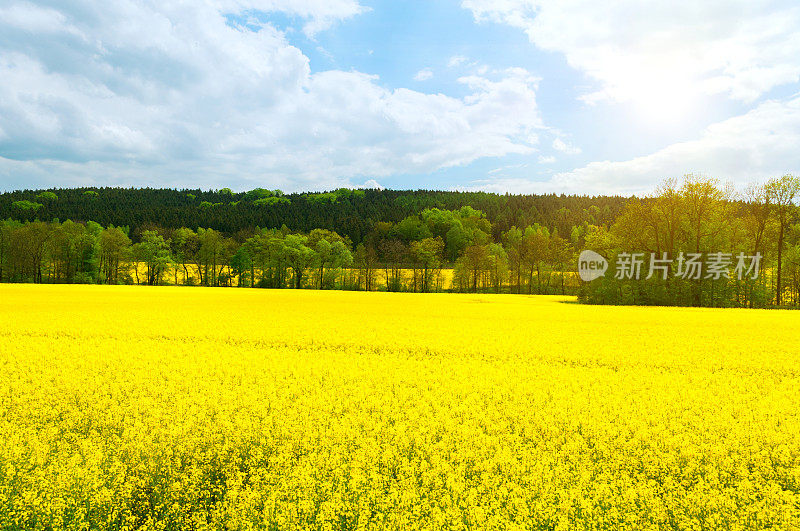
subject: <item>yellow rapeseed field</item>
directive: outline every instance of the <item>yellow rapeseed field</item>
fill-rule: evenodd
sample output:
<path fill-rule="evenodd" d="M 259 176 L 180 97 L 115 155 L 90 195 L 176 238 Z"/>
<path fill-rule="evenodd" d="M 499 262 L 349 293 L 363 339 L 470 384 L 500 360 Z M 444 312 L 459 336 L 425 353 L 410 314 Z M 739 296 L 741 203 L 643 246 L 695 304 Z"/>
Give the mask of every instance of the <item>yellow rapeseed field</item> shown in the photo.
<path fill-rule="evenodd" d="M 187 276 L 193 285 L 200 285 L 200 280 L 194 266 L 185 270 L 180 264 L 172 264 L 162 276 L 161 281 L 162 285 L 187 285 Z M 449 290 L 453 288 L 453 282 L 454 272 L 452 268 L 444 268 L 439 271 L 440 278 L 435 278 L 434 283 L 441 282 L 436 286 L 436 290 Z M 126 271 L 133 282 L 142 284 L 146 283 L 147 265 L 143 263 L 138 263 L 130 266 Z M 407 291 L 414 291 L 410 288 L 413 282 L 413 269 L 404 268 L 400 270 L 400 277 Z M 386 283 L 386 274 L 384 268 L 379 268 L 374 271 L 375 289 L 381 288 L 385 289 Z M 358 270 L 344 268 L 339 270 L 337 280 L 341 281 L 344 278 L 355 278 L 358 274 Z M 239 277 L 233 274 L 226 268 L 225 273 L 230 274 L 229 285 L 238 286 Z M 556 285 L 560 280 L 560 273 L 550 273 L 550 282 Z M 313 275 L 307 275 L 305 285 L 310 286 L 316 286 L 316 280 Z M 570 285 L 570 276 L 574 277 L 571 284 L 575 283 L 575 273 L 569 272 L 565 275 Z M 243 283 L 244 287 L 249 287 L 249 280 Z M 256 274 L 256 282 L 260 275 L 260 269 Z"/>
<path fill-rule="evenodd" d="M 565 298 L 492 295 L 370 293 L 214 288 L 1 285 L 0 290 L 0 529 L 416 529 L 633 529 L 798 528 L 800 520 L 800 312 L 581 306 Z"/>

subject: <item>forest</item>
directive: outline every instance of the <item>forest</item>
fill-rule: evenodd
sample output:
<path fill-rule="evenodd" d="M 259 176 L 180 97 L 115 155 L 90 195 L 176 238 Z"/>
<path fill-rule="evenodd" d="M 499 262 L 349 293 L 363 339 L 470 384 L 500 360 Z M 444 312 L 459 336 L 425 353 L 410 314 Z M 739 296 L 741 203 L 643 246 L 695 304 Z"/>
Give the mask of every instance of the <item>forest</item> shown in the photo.
<path fill-rule="evenodd" d="M 790 174 L 738 191 L 710 177 L 687 175 L 680 179 L 667 179 L 650 196 L 637 198 L 548 195 L 502 195 L 480 192 L 365 190 L 342 189 L 321 193 L 290 194 L 258 188 L 247 192 L 156 189 L 86 188 L 15 191 L 0 196 L 0 282 L 136 284 L 159 285 L 168 284 L 264 288 L 302 288 L 425 292 L 440 291 L 575 295 L 584 303 L 734 307 L 797 307 L 800 302 L 800 222 L 797 203 L 800 196 L 800 180 Z M 612 264 L 607 274 L 588 283 L 577 277 L 578 255 L 584 249 L 595 250 Z M 664 275 L 627 275 L 619 267 L 639 255 L 645 269 L 658 256 Z M 684 257 L 718 256 L 717 275 L 696 268 L 691 276 L 683 271 Z M 733 268 L 736 256 L 759 257 L 758 269 L 744 276 L 719 268 L 720 256 Z"/>

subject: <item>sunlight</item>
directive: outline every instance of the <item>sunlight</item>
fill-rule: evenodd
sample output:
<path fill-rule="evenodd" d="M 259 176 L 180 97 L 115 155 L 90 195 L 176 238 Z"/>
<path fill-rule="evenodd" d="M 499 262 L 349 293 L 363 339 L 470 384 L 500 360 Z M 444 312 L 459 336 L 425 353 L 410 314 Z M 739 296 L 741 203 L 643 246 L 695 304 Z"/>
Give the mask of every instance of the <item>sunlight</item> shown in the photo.
<path fill-rule="evenodd" d="M 654 125 L 674 125 L 684 122 L 696 108 L 698 101 L 697 94 L 692 90 L 689 82 L 678 83 L 661 80 L 652 80 L 651 82 L 645 83 L 632 95 L 631 100 L 634 110 L 641 120 Z"/>

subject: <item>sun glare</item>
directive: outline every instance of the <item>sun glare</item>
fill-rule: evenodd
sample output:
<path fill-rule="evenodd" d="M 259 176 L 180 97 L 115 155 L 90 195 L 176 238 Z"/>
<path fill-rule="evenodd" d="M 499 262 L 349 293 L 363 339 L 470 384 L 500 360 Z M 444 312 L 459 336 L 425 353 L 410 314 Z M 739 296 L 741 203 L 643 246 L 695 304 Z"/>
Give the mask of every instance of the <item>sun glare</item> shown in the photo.
<path fill-rule="evenodd" d="M 663 125 L 675 125 L 684 122 L 696 108 L 697 102 L 696 95 L 688 88 L 687 84 L 656 82 L 658 83 L 649 83 L 639 89 L 632 97 L 632 104 L 635 112 L 641 120 L 654 126 Z"/>

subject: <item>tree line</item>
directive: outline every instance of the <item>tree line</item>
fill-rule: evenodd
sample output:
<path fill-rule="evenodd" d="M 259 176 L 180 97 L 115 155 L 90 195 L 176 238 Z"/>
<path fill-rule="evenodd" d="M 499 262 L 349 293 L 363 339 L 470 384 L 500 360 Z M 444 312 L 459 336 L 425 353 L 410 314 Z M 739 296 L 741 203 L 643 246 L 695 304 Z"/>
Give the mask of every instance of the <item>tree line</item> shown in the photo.
<path fill-rule="evenodd" d="M 567 269 L 585 231 L 583 225 L 570 228 L 571 240 L 539 224 L 502 231 L 498 242 L 493 237 L 493 226 L 484 213 L 467 205 L 457 210 L 429 208 L 395 222 L 376 222 L 357 245 L 348 236 L 320 227 L 307 232 L 293 231 L 287 227 L 244 230 L 229 235 L 212 228 L 167 228 L 144 224 L 134 231 L 125 226 L 103 226 L 96 222 L 4 220 L 0 222 L 0 282 L 138 284 L 371 290 L 430 292 L 447 290 L 529 293 L 577 293 L 577 282 Z"/>
<path fill-rule="evenodd" d="M 318 194 L 285 194 L 276 190 L 255 189 L 238 195 L 228 190 L 207 191 L 88 189 L 16 192 L 2 195 L 12 215 L 0 223 L 0 282 L 85 283 L 336 289 L 430 292 L 445 291 L 543 294 L 577 294 L 583 303 L 763 307 L 800 305 L 800 227 L 797 204 L 800 193 L 799 179 L 787 175 L 738 193 L 713 179 L 691 175 L 665 181 L 652 195 L 640 198 L 500 195 L 496 194 L 342 189 Z M 759 275 L 680 275 L 690 257 L 716 253 L 732 262 L 737 255 L 760 256 Z M 579 253 L 586 248 L 598 252 L 610 262 L 610 270 L 598 280 L 580 282 L 577 270 Z M 131 219 L 132 225 L 92 221 L 42 221 L 44 212 L 106 213 L 100 219 Z M 657 257 L 664 274 L 634 278 L 619 271 L 631 257 L 646 269 L 648 260 Z M 226 232 L 220 225 L 180 225 L 181 215 L 214 216 L 226 213 L 234 218 Z M 274 216 L 266 226 L 244 224 L 253 210 Z M 135 209 L 171 204 L 175 206 L 149 219 Z M 308 227 L 313 218 L 321 225 Z"/>
<path fill-rule="evenodd" d="M 800 178 L 789 175 L 752 185 L 740 193 L 714 179 L 687 174 L 682 180 L 668 178 L 651 196 L 630 199 L 618 218 L 608 227 L 593 226 L 585 236 L 585 245 L 610 260 L 610 271 L 601 278 L 582 284 L 578 298 L 585 302 L 609 304 L 707 306 L 722 307 L 798 307 L 800 303 L 800 221 L 797 204 L 800 199 Z M 622 267 L 630 267 L 632 258 L 637 256 L 647 268 L 649 261 L 661 264 L 658 274 L 637 279 L 618 270 Z M 730 266 L 726 274 L 702 268 L 703 262 L 689 263 L 693 256 L 712 260 L 707 266 L 722 262 Z M 738 258 L 739 262 L 746 257 L 747 274 L 734 275 Z M 751 262 L 756 262 L 757 268 L 750 269 Z"/>

